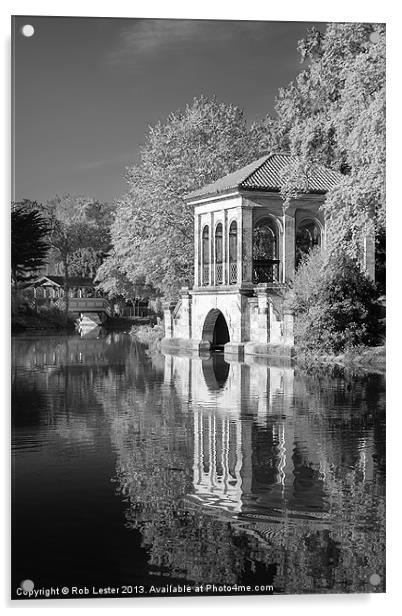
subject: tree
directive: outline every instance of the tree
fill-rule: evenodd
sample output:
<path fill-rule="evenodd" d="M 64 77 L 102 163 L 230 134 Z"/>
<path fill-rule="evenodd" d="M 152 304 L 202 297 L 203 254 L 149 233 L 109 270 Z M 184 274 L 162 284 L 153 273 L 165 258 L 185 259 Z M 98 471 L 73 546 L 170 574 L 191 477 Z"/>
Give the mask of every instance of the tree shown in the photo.
<path fill-rule="evenodd" d="M 144 278 L 137 278 L 134 284 L 120 269 L 118 260 L 112 250 L 106 260 L 102 263 L 97 272 L 95 281 L 98 282 L 98 288 L 104 292 L 109 298 L 115 300 L 123 308 L 125 304 L 126 300 L 134 300 L 139 297 L 148 297 L 158 295 L 157 291 L 152 287 L 146 284 Z"/>
<path fill-rule="evenodd" d="M 112 227 L 113 261 L 122 275 L 135 284 L 143 281 L 168 297 L 176 297 L 181 286 L 191 284 L 193 276 L 193 209 L 186 204 L 184 197 L 192 191 L 252 161 L 261 154 L 261 145 L 267 146 L 271 139 L 272 123 L 268 118 L 248 129 L 243 111 L 238 107 L 217 102 L 215 98 L 202 97 L 196 99 L 182 111 L 170 114 L 165 123 L 160 122 L 149 129 L 146 142 L 141 151 L 140 163 L 127 168 L 128 192 L 117 202 L 115 219 Z"/>
<path fill-rule="evenodd" d="M 61 264 L 65 280 L 64 287 L 66 302 L 66 308 L 68 311 L 68 298 L 69 278 L 72 274 L 84 276 L 89 274 L 93 276 L 110 246 L 110 238 L 109 229 L 111 218 L 111 210 L 109 205 L 84 196 L 74 196 L 67 194 L 62 196 L 57 196 L 45 204 L 44 210 L 49 226 L 49 241 L 52 249 L 50 262 L 54 264 Z"/>
<path fill-rule="evenodd" d="M 380 339 L 379 316 L 379 307 L 376 301 L 377 293 L 376 286 L 361 270 L 357 262 L 347 255 L 333 253 L 326 257 L 321 253 L 320 249 L 315 249 L 305 257 L 295 275 L 293 291 L 293 307 L 295 314 L 295 341 L 298 348 L 303 351 L 334 352 L 341 352 L 350 347 L 361 345 L 376 345 Z"/>
<path fill-rule="evenodd" d="M 48 227 L 45 219 L 41 216 L 40 211 L 41 206 L 36 202 L 25 201 L 12 204 L 11 221 L 11 266 L 12 284 L 16 287 L 18 284 L 31 281 L 37 274 L 37 270 L 44 265 L 50 247 L 47 239 Z"/>
<path fill-rule="evenodd" d="M 377 237 L 383 235 L 385 227 L 385 28 L 383 24 L 334 23 L 328 25 L 324 34 L 313 28 L 299 44 L 302 60 L 307 62 L 307 66 L 288 87 L 279 91 L 276 107 L 292 153 L 300 157 L 300 166 L 294 170 L 293 175 L 299 175 L 298 183 L 290 176 L 283 192 L 287 198 L 296 192 L 295 187 L 314 165 L 323 164 L 341 172 L 343 176 L 339 184 L 329 192 L 324 207 L 328 222 L 328 233 L 327 244 L 329 251 L 338 251 L 359 259 L 362 251 L 362 237 L 373 230 Z"/>

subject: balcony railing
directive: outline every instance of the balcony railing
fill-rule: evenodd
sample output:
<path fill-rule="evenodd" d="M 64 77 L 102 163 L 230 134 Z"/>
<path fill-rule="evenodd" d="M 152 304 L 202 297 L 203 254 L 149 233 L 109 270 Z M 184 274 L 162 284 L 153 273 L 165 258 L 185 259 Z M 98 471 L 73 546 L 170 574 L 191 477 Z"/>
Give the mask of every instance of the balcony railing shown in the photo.
<path fill-rule="evenodd" d="M 235 262 L 230 262 L 229 265 L 229 284 L 236 284 L 237 280 L 237 263 Z"/>
<path fill-rule="evenodd" d="M 253 259 L 253 284 L 266 283 L 274 283 L 279 282 L 279 265 L 280 261 L 276 259 Z"/>
<path fill-rule="evenodd" d="M 216 264 L 215 273 L 215 283 L 216 285 L 220 285 L 223 284 L 223 265 L 222 263 L 218 263 Z"/>
<path fill-rule="evenodd" d="M 202 285 L 205 286 L 209 285 L 209 264 L 204 264 L 202 267 Z"/>

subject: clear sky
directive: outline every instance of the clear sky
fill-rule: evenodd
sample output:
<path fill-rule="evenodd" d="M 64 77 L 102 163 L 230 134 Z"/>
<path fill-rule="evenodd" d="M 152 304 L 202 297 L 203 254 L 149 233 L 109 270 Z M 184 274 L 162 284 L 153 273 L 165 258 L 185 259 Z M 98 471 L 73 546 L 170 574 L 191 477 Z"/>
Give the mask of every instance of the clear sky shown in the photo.
<path fill-rule="evenodd" d="M 297 44 L 313 23 L 233 21 L 79 18 L 17 16 L 13 24 L 15 172 L 15 200 L 26 198 L 43 201 L 61 193 L 85 194 L 110 202 L 125 192 L 124 172 L 127 165 L 138 159 L 139 148 L 145 140 L 148 127 L 189 103 L 198 95 L 216 95 L 219 100 L 241 106 L 250 122 L 274 111 L 274 101 L 278 88 L 289 83 L 301 68 Z M 36 29 L 33 37 L 24 37 L 20 28 L 29 23 Z M 325 24 L 314 24 L 323 30 Z"/>

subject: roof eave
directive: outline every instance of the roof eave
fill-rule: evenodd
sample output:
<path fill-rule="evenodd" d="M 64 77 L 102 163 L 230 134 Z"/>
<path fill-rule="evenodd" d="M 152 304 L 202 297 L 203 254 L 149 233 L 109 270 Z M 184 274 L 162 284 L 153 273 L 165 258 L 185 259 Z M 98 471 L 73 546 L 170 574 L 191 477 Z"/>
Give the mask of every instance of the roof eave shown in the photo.
<path fill-rule="evenodd" d="M 235 196 L 239 194 L 239 187 L 234 187 L 219 191 L 211 191 L 195 197 L 188 197 L 183 200 L 189 205 L 194 205 L 202 202 L 208 200 L 218 199 L 224 197 Z"/>

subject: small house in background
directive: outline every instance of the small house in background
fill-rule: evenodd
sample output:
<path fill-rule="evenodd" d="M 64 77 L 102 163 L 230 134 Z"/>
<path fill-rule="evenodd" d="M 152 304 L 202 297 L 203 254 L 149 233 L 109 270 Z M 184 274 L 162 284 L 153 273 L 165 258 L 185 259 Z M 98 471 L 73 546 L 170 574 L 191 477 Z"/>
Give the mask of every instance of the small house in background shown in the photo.
<path fill-rule="evenodd" d="M 192 289 L 183 288 L 179 303 L 165 304 L 165 347 L 198 349 L 223 348 L 225 352 L 240 357 L 247 355 L 275 355 L 291 357 L 294 345 L 293 316 L 286 302 L 286 294 L 293 281 L 296 267 L 302 256 L 316 245 L 325 248 L 325 219 L 321 208 L 328 190 L 339 182 L 340 174 L 321 166 L 312 168 L 308 178 L 308 189 L 285 206 L 281 191 L 285 175 L 298 161 L 287 152 L 268 155 L 190 194 L 187 198 L 187 205 L 194 208 L 194 285 Z M 374 275 L 374 240 L 368 236 L 365 243 L 365 265 L 369 275 Z"/>
<path fill-rule="evenodd" d="M 37 305 L 51 304 L 64 297 L 64 276 L 44 275 L 29 285 L 33 292 L 33 296 Z M 68 292 L 70 298 L 84 298 L 100 296 L 96 289 L 96 285 L 92 279 L 83 277 L 72 277 L 68 279 Z"/>

